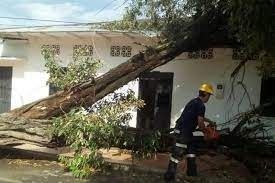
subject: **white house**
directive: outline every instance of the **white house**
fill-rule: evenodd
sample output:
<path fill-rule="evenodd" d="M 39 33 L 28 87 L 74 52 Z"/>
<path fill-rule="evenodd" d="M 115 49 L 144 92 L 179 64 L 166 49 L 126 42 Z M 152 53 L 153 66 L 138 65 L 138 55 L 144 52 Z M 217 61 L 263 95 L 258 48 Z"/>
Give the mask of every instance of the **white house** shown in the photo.
<path fill-rule="evenodd" d="M 240 62 L 241 52 L 228 48 L 224 47 L 222 48 L 212 48 L 194 53 L 184 53 L 169 63 L 154 70 L 153 72 L 144 74 L 138 79 L 129 83 L 127 87 L 132 89 L 148 104 L 140 111 L 135 113 L 130 125 L 146 128 L 165 128 L 174 125 L 175 120 L 179 117 L 185 105 L 191 98 L 196 97 L 199 85 L 206 82 L 212 84 L 215 88 L 215 94 L 206 105 L 206 116 L 218 122 L 224 122 L 239 112 L 245 111 L 249 109 L 251 105 L 257 106 L 261 103 L 266 101 L 272 96 L 275 91 L 275 77 L 273 77 L 263 80 L 257 69 L 260 64 L 255 60 L 249 61 L 238 75 L 237 80 L 241 80 L 242 77 L 250 98 L 245 94 L 241 84 L 234 87 L 234 96 L 228 99 L 232 89 L 230 75 L 235 68 Z M 127 60 L 132 56 L 145 48 L 140 45 L 144 44 L 153 44 L 155 38 L 149 35 L 135 32 L 112 31 L 101 29 L 91 28 L 90 24 L 85 26 L 56 26 L 4 29 L 0 30 L 0 35 L 1 39 L 0 46 L 0 112 L 4 112 L 15 108 L 49 95 L 49 87 L 47 84 L 48 75 L 44 70 L 44 61 L 40 51 L 43 46 L 53 47 L 65 66 L 72 58 L 74 47 L 81 46 L 88 46 L 90 50 L 89 56 L 104 60 L 104 65 L 100 72 L 103 73 Z M 274 111 L 269 114 L 269 116 L 275 116 Z"/>

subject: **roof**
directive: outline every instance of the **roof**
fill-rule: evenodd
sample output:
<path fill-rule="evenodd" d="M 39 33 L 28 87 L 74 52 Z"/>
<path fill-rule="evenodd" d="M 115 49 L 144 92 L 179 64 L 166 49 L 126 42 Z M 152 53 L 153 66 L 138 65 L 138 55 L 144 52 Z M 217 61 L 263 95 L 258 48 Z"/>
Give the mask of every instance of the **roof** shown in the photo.
<path fill-rule="evenodd" d="M 111 34 L 124 33 L 133 36 L 145 36 L 152 37 L 156 36 L 156 33 L 147 31 L 135 31 L 115 30 L 111 30 L 103 28 L 102 24 L 98 23 L 94 23 L 90 24 L 77 24 L 59 25 L 39 26 L 20 27 L 4 28 L 0 28 L 0 37 L 11 36 L 17 36 L 21 35 L 22 36 L 26 35 L 35 34 L 35 35 L 39 33 L 44 34 L 44 35 L 48 33 L 52 34 L 67 33 L 81 34 L 82 33 L 90 33 Z"/>
<path fill-rule="evenodd" d="M 69 32 L 67 31 L 72 32 L 78 31 L 85 32 L 97 29 L 101 29 L 101 24 L 97 24 L 96 23 L 92 24 L 70 24 L 58 25 L 32 26 L 20 26 L 8 28 L 0 28 L 0 32 Z"/>

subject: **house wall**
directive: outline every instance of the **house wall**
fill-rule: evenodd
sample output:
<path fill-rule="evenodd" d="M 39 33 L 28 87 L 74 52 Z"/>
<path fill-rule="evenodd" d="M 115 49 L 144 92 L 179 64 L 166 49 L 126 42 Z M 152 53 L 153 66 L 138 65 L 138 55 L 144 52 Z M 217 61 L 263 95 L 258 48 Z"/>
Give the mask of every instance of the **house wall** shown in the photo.
<path fill-rule="evenodd" d="M 133 40 L 130 38 L 115 37 L 111 39 L 107 39 L 102 37 L 85 37 L 82 39 L 64 36 L 57 39 L 56 38 L 48 37 L 30 38 L 28 42 L 24 44 L 23 50 L 18 46 L 16 47 L 12 44 L 3 46 L 2 52 L 6 55 L 11 56 L 22 57 L 26 58 L 25 62 L 0 61 L 1 66 L 13 66 L 12 90 L 11 109 L 13 109 L 34 101 L 45 97 L 49 95 L 49 87 L 47 84 L 47 80 L 49 76 L 45 71 L 44 66 L 44 60 L 41 54 L 41 46 L 45 44 L 56 44 L 60 45 L 60 54 L 58 58 L 61 60 L 60 64 L 65 66 L 72 60 L 73 50 L 73 46 L 76 44 L 90 44 L 95 46 L 93 52 L 95 58 L 103 60 L 103 67 L 99 71 L 99 75 L 100 75 L 106 72 L 110 69 L 126 61 L 130 57 L 110 57 L 110 45 L 122 45 L 133 46 L 132 55 L 136 54 L 141 48 L 132 42 L 139 40 L 143 42 L 147 40 L 141 39 L 143 38 Z M 126 86 L 121 88 L 120 91 L 125 91 L 129 88 L 135 91 L 137 97 L 138 86 L 137 81 L 132 81 Z M 132 112 L 133 119 L 130 123 L 131 126 L 135 126 L 136 112 Z"/>
<path fill-rule="evenodd" d="M 243 93 L 243 89 L 239 86 L 235 86 L 234 92 L 235 96 L 235 100 L 228 100 L 231 89 L 231 83 L 230 76 L 233 71 L 240 61 L 232 60 L 232 49 L 224 48 L 214 48 L 214 58 L 209 60 L 201 59 L 188 59 L 184 55 L 180 58 L 176 59 L 169 63 L 156 69 L 156 71 L 167 72 L 174 72 L 174 80 L 172 106 L 171 125 L 174 126 L 176 120 L 180 115 L 189 100 L 197 96 L 199 86 L 203 83 L 211 83 L 216 91 L 217 84 L 224 84 L 224 90 L 223 97 L 217 96 L 215 93 L 210 99 L 206 105 L 206 117 L 211 119 L 220 123 L 227 121 L 231 117 L 240 112 L 248 110 L 250 105 L 247 97 L 242 97 Z M 245 73 L 243 81 L 247 88 L 252 105 L 258 106 L 260 100 L 261 78 L 258 74 L 257 67 L 260 64 L 256 61 L 251 61 L 245 65 Z M 236 80 L 237 81 L 241 80 L 242 73 L 242 69 Z M 237 104 L 243 99 L 242 103 L 239 105 Z"/>
<path fill-rule="evenodd" d="M 206 116 L 218 122 L 224 122 L 239 111 L 246 111 L 249 107 L 247 98 L 245 97 L 241 105 L 237 107 L 244 92 L 240 86 L 236 86 L 235 91 L 235 100 L 233 105 L 231 101 L 227 102 L 231 86 L 230 81 L 230 75 L 239 62 L 231 59 L 232 53 L 232 49 L 219 49 L 214 49 L 214 58 L 209 60 L 195 59 L 188 59 L 184 56 L 174 60 L 167 64 L 156 69 L 154 71 L 167 72 L 174 72 L 174 80 L 172 104 L 171 125 L 173 127 L 175 121 L 180 115 L 186 103 L 192 98 L 197 96 L 198 87 L 205 82 L 213 84 L 215 88 L 217 84 L 221 83 L 225 85 L 224 97 L 219 99 L 214 95 L 206 105 Z M 61 52 L 59 57 L 62 61 L 62 65 L 66 65 L 71 59 L 73 52 L 73 45 L 78 44 L 90 44 L 94 45 L 94 57 L 104 60 L 104 65 L 99 74 L 101 74 L 129 59 L 124 57 L 110 57 L 110 45 L 129 45 L 133 47 L 133 55 L 143 48 L 132 42 L 144 42 L 148 41 L 141 38 L 137 40 L 133 40 L 127 37 L 115 37 L 111 39 L 106 39 L 102 37 L 87 37 L 82 39 L 63 36 L 59 38 L 46 37 L 30 38 L 28 42 L 25 46 L 25 50 L 23 55 L 27 61 L 23 63 L 10 63 L 0 62 L 3 65 L 13 65 L 12 96 L 11 107 L 15 108 L 41 98 L 48 96 L 49 92 L 49 88 L 47 84 L 48 75 L 44 70 L 44 64 L 40 49 L 43 44 L 59 44 Z M 256 68 L 258 64 L 255 60 L 247 63 L 245 69 L 244 81 L 251 99 L 251 103 L 257 106 L 260 100 L 260 94 L 261 78 L 258 74 Z M 138 94 L 138 79 L 121 89 L 123 90 L 130 88 Z M 135 126 L 136 122 L 136 112 L 133 112 L 133 118 L 129 125 Z M 13 48 L 13 52 L 16 56 L 22 54 L 22 51 Z M 238 79 L 241 77 L 240 73 Z"/>

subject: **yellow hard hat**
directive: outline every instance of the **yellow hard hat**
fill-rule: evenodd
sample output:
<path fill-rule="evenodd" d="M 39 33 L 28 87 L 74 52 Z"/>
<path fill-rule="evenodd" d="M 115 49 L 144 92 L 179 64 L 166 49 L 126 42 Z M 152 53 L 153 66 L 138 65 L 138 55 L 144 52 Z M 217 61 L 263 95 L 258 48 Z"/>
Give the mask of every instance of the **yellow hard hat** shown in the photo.
<path fill-rule="evenodd" d="M 201 91 L 207 92 L 208 93 L 213 94 L 214 92 L 213 88 L 211 84 L 202 84 L 200 88 L 198 89 Z"/>

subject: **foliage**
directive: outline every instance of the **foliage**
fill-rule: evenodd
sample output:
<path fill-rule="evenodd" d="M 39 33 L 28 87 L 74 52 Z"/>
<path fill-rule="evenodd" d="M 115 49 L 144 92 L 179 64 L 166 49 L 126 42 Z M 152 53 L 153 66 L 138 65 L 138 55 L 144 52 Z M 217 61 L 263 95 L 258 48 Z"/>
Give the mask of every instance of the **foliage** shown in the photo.
<path fill-rule="evenodd" d="M 136 138 L 136 140 L 132 141 L 132 147 L 134 155 L 138 158 L 145 158 L 152 157 L 153 153 L 158 151 L 158 149 L 160 146 L 160 139 L 161 135 L 159 131 L 153 131 L 147 134 L 137 133 Z M 136 147 L 138 148 L 135 148 Z"/>
<path fill-rule="evenodd" d="M 260 53 L 262 64 L 261 68 L 264 74 L 269 65 L 266 64 L 272 55 L 274 58 L 275 50 L 275 41 L 274 37 L 275 21 L 274 22 L 275 14 L 275 4 L 274 0 L 253 0 L 249 1 L 239 0 L 156 0 L 132 0 L 128 5 L 123 20 L 115 23 L 111 23 L 109 27 L 113 29 L 134 30 L 150 30 L 158 32 L 161 36 L 162 40 L 171 41 L 177 41 L 180 37 L 184 37 L 187 35 L 182 32 L 188 33 L 186 26 L 191 24 L 203 16 L 216 14 L 217 15 L 212 17 L 224 17 L 225 21 L 221 22 L 218 28 L 210 37 L 222 36 L 221 40 L 227 41 L 226 38 L 230 38 L 230 42 L 233 42 L 235 47 L 241 47 L 246 51 L 247 56 Z M 210 29 L 203 24 L 197 29 Z"/>
<path fill-rule="evenodd" d="M 52 84 L 56 87 L 61 89 L 65 89 L 74 85 L 78 83 L 93 79 L 96 75 L 96 71 L 101 67 L 102 63 L 100 60 L 97 60 L 90 57 L 84 56 L 80 56 L 87 51 L 82 48 L 79 48 L 73 58 L 73 61 L 69 63 L 67 67 L 62 67 L 56 55 L 53 54 L 54 50 L 49 48 L 47 49 L 43 49 L 42 51 L 46 64 L 45 62 L 46 71 L 49 75 L 49 77 L 48 82 Z"/>
<path fill-rule="evenodd" d="M 142 146 L 137 147 L 135 143 L 136 141 L 135 134 L 131 134 L 128 130 L 131 117 L 131 110 L 140 108 L 144 105 L 143 101 L 136 98 L 133 91 L 129 90 L 125 93 L 115 92 L 107 96 L 93 105 L 88 109 L 80 108 L 76 108 L 72 110 L 64 116 L 53 119 L 53 125 L 51 130 L 52 136 L 56 139 L 62 139 L 66 141 L 66 144 L 71 146 L 75 153 L 72 158 L 64 157 L 60 157 L 61 162 L 76 176 L 79 177 L 86 177 L 94 170 L 99 170 L 104 167 L 104 162 L 99 151 L 101 148 L 108 149 L 114 146 L 124 148 L 129 148 L 138 155 L 144 157 L 149 155 L 157 150 L 157 137 L 154 133 L 143 136 L 138 142 L 142 142 Z M 54 50 L 48 48 L 43 50 L 42 51 L 46 62 L 45 65 L 47 73 L 49 73 L 50 77 L 48 82 L 61 89 L 65 89 L 79 83 L 91 80 L 96 76 L 96 72 L 101 65 L 101 61 L 90 58 L 86 55 L 87 50 L 80 49 L 75 52 L 72 62 L 67 65 L 69 66 L 65 69 L 59 64 L 58 59 L 54 54 Z"/>
<path fill-rule="evenodd" d="M 119 93 L 116 92 L 106 97 L 92 106 L 89 110 L 89 112 L 83 109 L 76 109 L 67 114 L 64 118 L 59 117 L 54 119 L 53 128 L 53 135 L 65 138 L 67 144 L 68 144 L 75 150 L 75 154 L 73 158 L 67 158 L 61 157 L 62 162 L 78 177 L 84 177 L 90 174 L 92 170 L 99 170 L 104 167 L 104 162 L 99 151 L 101 149 L 108 149 L 112 147 L 130 148 L 137 154 L 143 156 L 149 155 L 156 152 L 158 146 L 157 142 L 158 136 L 149 134 L 144 136 L 141 140 L 143 144 L 136 149 L 135 137 L 128 132 L 129 127 L 128 123 L 131 118 L 130 110 L 134 108 L 139 108 L 143 106 L 143 101 L 136 99 L 132 91 L 128 91 L 127 94 Z"/>
<path fill-rule="evenodd" d="M 275 47 L 274 46 L 274 39 L 272 39 L 272 32 L 275 28 L 273 23 L 274 21 L 273 13 L 274 13 L 274 0 L 252 0 L 248 1 L 238 0 L 231 0 L 229 4 L 229 8 L 231 11 L 231 16 L 229 22 L 232 28 L 232 33 L 236 36 L 237 40 L 244 44 L 250 54 L 251 53 L 262 51 L 265 51 L 269 53 L 274 52 Z"/>
<path fill-rule="evenodd" d="M 174 37 L 173 35 L 178 33 L 184 26 L 189 20 L 183 7 L 186 5 L 186 1 L 182 0 L 164 0 L 160 1 L 148 0 L 132 0 L 129 5 L 124 14 L 123 21 L 119 21 L 109 24 L 109 28 L 115 29 L 132 30 L 144 30 L 148 31 L 148 30 L 160 32 L 167 35 L 167 39 L 170 36 Z"/>
<path fill-rule="evenodd" d="M 86 154 L 76 153 L 73 158 L 62 156 L 59 157 L 59 160 L 73 173 L 75 177 L 82 178 L 84 178 L 90 175 L 94 170 L 94 168 L 98 168 L 102 167 L 103 163 L 103 159 L 99 156 L 94 154 L 92 154 L 96 152 L 94 150 L 93 152 Z M 90 166 L 92 163 L 93 167 Z"/>

